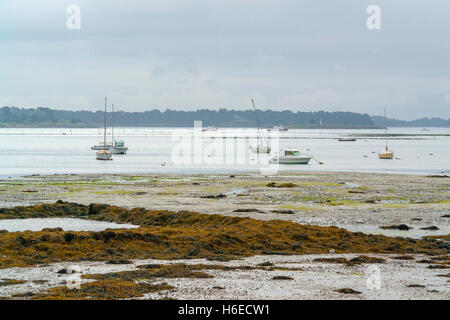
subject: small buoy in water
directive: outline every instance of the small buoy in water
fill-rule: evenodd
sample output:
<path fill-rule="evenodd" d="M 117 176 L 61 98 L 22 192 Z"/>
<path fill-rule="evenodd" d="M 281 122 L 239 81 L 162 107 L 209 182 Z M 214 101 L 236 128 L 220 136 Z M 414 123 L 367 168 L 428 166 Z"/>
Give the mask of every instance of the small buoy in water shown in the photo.
<path fill-rule="evenodd" d="M 433 156 L 433 153 L 428 154 L 431 156 Z"/>

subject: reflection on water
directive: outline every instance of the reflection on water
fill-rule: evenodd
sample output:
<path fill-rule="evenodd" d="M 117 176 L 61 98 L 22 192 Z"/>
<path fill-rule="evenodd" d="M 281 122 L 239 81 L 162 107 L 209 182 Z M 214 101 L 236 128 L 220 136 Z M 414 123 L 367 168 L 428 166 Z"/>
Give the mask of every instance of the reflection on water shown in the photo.
<path fill-rule="evenodd" d="M 224 173 L 244 171 L 259 171 L 261 163 L 251 163 L 258 155 L 251 154 L 248 148 L 255 140 L 257 132 L 255 128 L 220 128 L 216 131 L 203 133 L 203 154 L 193 154 L 200 162 L 177 164 L 172 161 L 175 148 L 181 143 L 173 137 L 192 136 L 193 128 L 115 128 L 115 134 L 126 141 L 130 151 L 125 156 L 115 155 L 114 160 L 105 162 L 95 160 L 95 152 L 89 148 L 101 140 L 102 130 L 78 128 L 66 129 L 18 128 L 0 128 L 0 177 L 18 176 L 36 174 L 93 173 L 163 173 Z M 279 170 L 312 171 L 345 171 L 432 174 L 450 174 L 450 128 L 433 128 L 425 132 L 418 128 L 390 128 L 389 145 L 399 159 L 389 160 L 378 160 L 377 153 L 383 150 L 385 142 L 382 135 L 385 130 L 375 129 L 344 130 L 304 129 L 292 129 L 286 132 L 280 132 L 279 146 L 281 150 L 287 147 L 297 148 L 302 152 L 313 156 L 325 164 L 321 165 L 312 160 L 309 165 L 280 165 Z M 246 153 L 244 161 L 236 161 L 235 155 L 217 150 L 225 150 L 226 143 L 231 143 L 234 147 L 241 146 Z M 358 139 L 354 142 L 337 142 L 339 136 L 353 136 Z M 263 155 L 258 157 L 267 162 Z"/>
<path fill-rule="evenodd" d="M 74 218 L 31 218 L 29 219 L 8 219 L 0 220 L 0 230 L 6 230 L 10 232 L 22 232 L 27 230 L 32 231 L 40 231 L 45 228 L 61 228 L 65 231 L 102 231 L 108 229 L 120 229 L 125 228 L 127 229 L 138 228 L 138 226 L 127 224 L 120 224 L 107 222 L 87 220 Z"/>

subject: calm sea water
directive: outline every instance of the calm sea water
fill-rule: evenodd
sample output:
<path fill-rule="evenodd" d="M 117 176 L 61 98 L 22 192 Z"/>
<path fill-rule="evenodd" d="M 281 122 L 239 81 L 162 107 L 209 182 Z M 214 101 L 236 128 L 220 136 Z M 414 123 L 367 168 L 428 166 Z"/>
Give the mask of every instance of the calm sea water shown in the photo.
<path fill-rule="evenodd" d="M 159 173 L 168 174 L 191 173 L 223 173 L 257 171 L 268 162 L 269 157 L 262 155 L 258 156 L 249 152 L 249 146 L 255 144 L 256 128 L 220 128 L 216 131 L 200 133 L 200 146 L 194 142 L 194 128 L 115 128 L 116 137 L 124 139 L 129 148 L 128 155 L 115 155 L 113 161 L 97 161 L 90 147 L 102 140 L 103 129 L 98 129 L 0 128 L 0 177 L 5 178 L 35 174 L 94 173 L 130 173 Z M 450 174 L 450 128 L 389 128 L 389 136 L 389 144 L 398 159 L 390 160 L 379 160 L 376 154 L 384 149 L 385 141 L 383 136 L 384 130 L 373 129 L 343 130 L 308 129 L 292 129 L 286 132 L 280 132 L 279 150 L 289 147 L 297 148 L 303 153 L 312 155 L 325 164 L 319 165 L 314 159 L 307 165 L 280 165 L 278 170 L 313 171 L 346 171 L 423 174 Z M 337 142 L 338 137 L 351 136 L 357 138 L 357 142 Z M 188 153 L 190 144 L 193 157 L 180 161 L 180 155 Z M 238 160 L 236 154 L 245 158 Z"/>

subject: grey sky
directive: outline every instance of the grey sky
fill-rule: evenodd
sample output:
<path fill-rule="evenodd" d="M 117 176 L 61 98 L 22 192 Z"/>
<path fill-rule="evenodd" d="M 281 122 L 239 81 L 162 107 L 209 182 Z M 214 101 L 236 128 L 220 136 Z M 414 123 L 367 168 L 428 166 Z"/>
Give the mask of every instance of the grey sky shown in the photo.
<path fill-rule="evenodd" d="M 259 108 L 301 110 L 340 110 L 381 114 L 385 106 L 392 117 L 411 119 L 426 116 L 450 118 L 450 0 L 370 0 L 324 0 L 320 1 L 282 0 L 129 0 L 125 1 L 97 0 L 0 0 L 0 106 L 9 105 L 28 107 L 47 106 L 52 108 L 98 110 L 106 94 L 121 110 L 138 111 L 156 108 L 195 109 L 200 107 L 246 109 L 251 107 L 249 98 L 253 96 Z M 373 3 L 381 8 L 381 30 L 368 31 L 366 8 Z M 71 3 L 81 7 L 81 30 L 68 30 L 66 9 Z"/>

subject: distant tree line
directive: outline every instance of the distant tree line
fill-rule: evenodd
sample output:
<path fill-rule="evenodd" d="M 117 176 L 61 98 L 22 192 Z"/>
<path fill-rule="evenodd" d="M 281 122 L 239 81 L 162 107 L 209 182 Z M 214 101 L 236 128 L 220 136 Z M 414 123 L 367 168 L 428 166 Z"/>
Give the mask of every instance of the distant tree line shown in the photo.
<path fill-rule="evenodd" d="M 231 127 L 256 127 L 255 116 L 253 110 L 232 110 L 222 109 L 216 110 L 201 109 L 194 111 L 184 111 L 168 110 L 164 111 L 154 110 L 142 112 L 126 112 L 122 111 L 107 114 L 109 124 L 114 119 L 114 126 L 131 127 L 191 127 L 194 121 L 201 120 L 204 126 Z M 258 110 L 258 115 L 264 127 L 280 126 L 306 128 L 361 128 L 384 127 L 384 119 L 381 123 L 378 117 L 371 117 L 367 114 L 348 112 L 327 112 L 323 111 L 311 112 L 298 112 L 286 111 Z M 2 107 L 0 111 L 0 126 L 27 126 L 50 127 L 59 126 L 98 127 L 103 125 L 104 117 L 104 112 L 56 110 L 42 107 L 34 109 L 28 109 L 13 107 Z M 450 119 L 446 120 L 433 118 L 426 121 L 422 119 L 411 122 L 390 119 L 388 125 L 421 126 L 450 126 Z"/>
<path fill-rule="evenodd" d="M 391 119 L 388 118 L 386 122 L 388 127 L 450 127 L 450 119 L 445 119 L 439 118 L 433 117 L 435 118 L 422 118 L 410 121 Z M 380 116 L 372 116 L 371 118 L 374 124 L 379 127 L 385 127 L 385 121 L 384 117 Z"/>

